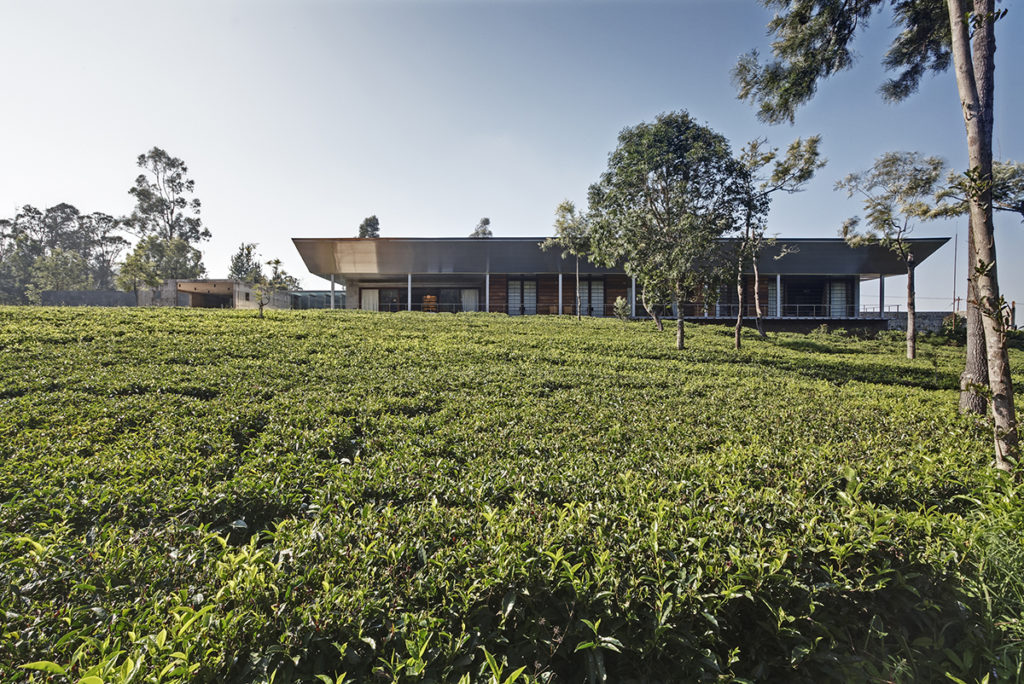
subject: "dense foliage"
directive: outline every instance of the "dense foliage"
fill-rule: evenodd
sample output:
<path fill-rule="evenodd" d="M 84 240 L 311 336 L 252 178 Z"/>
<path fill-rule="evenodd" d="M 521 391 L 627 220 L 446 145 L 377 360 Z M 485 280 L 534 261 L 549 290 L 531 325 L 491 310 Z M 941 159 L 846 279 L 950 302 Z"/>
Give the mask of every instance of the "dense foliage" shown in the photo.
<path fill-rule="evenodd" d="M 750 337 L 741 353 L 731 349 L 731 331 L 713 326 L 694 330 L 691 349 L 677 353 L 650 324 L 552 317 L 271 311 L 261 322 L 249 311 L 0 309 L 0 680 L 75 681 L 371 681 L 506 681 L 522 668 L 518 681 L 943 681 L 945 673 L 969 682 L 995 671 L 1002 682 L 1022 676 L 1024 513 L 1012 478 L 989 468 L 991 432 L 955 412 L 962 348 L 924 342 L 917 360 L 901 359 L 898 340 L 861 341 L 834 335 Z"/>
<path fill-rule="evenodd" d="M 116 262 L 128 242 L 118 234 L 120 227 L 118 219 L 100 212 L 83 214 L 75 207 L 65 202 L 42 210 L 26 204 L 11 218 L 0 218 L 0 304 L 22 304 L 39 301 L 39 292 L 47 290 L 109 289 L 113 287 L 116 271 Z"/>

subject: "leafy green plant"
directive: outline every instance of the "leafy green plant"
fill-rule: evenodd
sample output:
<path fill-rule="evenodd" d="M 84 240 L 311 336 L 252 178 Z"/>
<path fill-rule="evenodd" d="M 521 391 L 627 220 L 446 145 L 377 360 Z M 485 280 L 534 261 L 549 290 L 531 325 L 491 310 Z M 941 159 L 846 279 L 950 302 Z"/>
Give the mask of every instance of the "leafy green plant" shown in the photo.
<path fill-rule="evenodd" d="M 695 326 L 696 345 L 683 356 L 670 349 L 669 333 L 607 320 L 349 312 L 277 312 L 271 326 L 252 326 L 247 311 L 38 309 L 0 308 L 0 677 L 1 681 L 405 681 L 526 682 L 654 680 L 809 681 L 978 681 L 994 670 L 1002 682 L 1016 678 L 1023 659 L 1020 582 L 1022 508 L 1019 484 L 986 468 L 991 435 L 953 407 L 962 349 L 922 340 L 926 363 L 898 359 L 887 341 L 783 333 L 736 353 L 720 328 Z"/>
<path fill-rule="evenodd" d="M 617 297 L 613 305 L 613 313 L 619 320 L 626 321 L 630 318 L 631 310 L 628 300 L 621 296 Z"/>

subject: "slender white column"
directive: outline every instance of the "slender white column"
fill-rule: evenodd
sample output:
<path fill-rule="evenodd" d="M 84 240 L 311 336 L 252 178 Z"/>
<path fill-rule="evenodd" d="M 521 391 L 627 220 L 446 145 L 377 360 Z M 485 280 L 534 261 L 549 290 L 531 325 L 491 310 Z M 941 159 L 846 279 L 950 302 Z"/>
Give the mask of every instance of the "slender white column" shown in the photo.
<path fill-rule="evenodd" d="M 636 302 L 637 296 L 636 283 L 636 279 L 634 276 L 631 281 L 631 317 L 636 319 Z"/>
<path fill-rule="evenodd" d="M 776 274 L 776 313 L 777 317 L 781 318 L 783 314 L 782 307 L 782 297 L 781 274 Z"/>
<path fill-rule="evenodd" d="M 884 276 L 880 274 L 879 277 L 879 317 L 884 319 L 885 297 Z"/>
<path fill-rule="evenodd" d="M 335 277 L 332 273 L 330 279 L 331 284 L 331 288 L 330 307 L 331 310 L 335 309 Z"/>
<path fill-rule="evenodd" d="M 490 299 L 490 276 L 489 272 L 485 274 L 485 312 L 489 313 L 490 309 L 489 307 Z"/>
<path fill-rule="evenodd" d="M 407 310 L 412 312 L 412 275 L 410 272 L 407 277 Z"/>
<path fill-rule="evenodd" d="M 562 315 L 563 311 L 563 274 L 560 272 L 558 275 L 558 304 L 557 315 Z"/>

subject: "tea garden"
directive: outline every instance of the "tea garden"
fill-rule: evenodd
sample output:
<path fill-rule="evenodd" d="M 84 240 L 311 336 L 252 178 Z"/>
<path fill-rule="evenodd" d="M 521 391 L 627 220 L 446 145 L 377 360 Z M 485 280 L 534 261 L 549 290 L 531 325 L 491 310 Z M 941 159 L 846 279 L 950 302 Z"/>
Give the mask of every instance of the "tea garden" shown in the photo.
<path fill-rule="evenodd" d="M 684 352 L 648 323 L 478 314 L 378 314 L 358 312 L 270 312 L 263 321 L 244 311 L 9 308 L 0 315 L 0 680 L 65 682 L 318 681 L 552 682 L 649 681 L 1016 681 L 1024 659 L 1024 508 L 1016 478 L 990 470 L 991 434 L 986 426 L 956 413 L 956 387 L 964 350 L 937 338 L 923 343 L 918 360 L 906 361 L 899 339 L 861 340 L 838 334 L 750 336 L 738 353 L 726 328 L 690 326 Z"/>

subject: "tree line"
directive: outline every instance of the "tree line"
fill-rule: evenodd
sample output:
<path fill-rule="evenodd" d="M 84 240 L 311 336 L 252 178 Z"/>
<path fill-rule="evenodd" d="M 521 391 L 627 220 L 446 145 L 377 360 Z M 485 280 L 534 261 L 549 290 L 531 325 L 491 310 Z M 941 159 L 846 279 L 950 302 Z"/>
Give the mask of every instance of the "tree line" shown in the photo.
<path fill-rule="evenodd" d="M 140 170 L 129 192 L 136 202 L 130 215 L 118 217 L 102 212 L 84 214 L 70 203 L 61 203 L 44 210 L 28 205 L 21 207 L 13 217 L 0 219 L 0 304 L 39 304 L 42 292 L 49 290 L 109 290 L 115 287 L 138 294 L 139 288 L 154 287 L 169 279 L 193 279 L 205 277 L 206 271 L 198 245 L 212 236 L 201 219 L 201 202 L 195 195 L 195 181 L 190 178 L 184 161 L 155 146 L 135 160 Z M 280 289 L 298 289 L 298 281 L 283 270 L 278 259 L 267 262 L 272 271 L 264 278 L 262 269 L 251 270 L 242 277 L 233 270 L 229 276 L 258 284 L 270 284 Z"/>

